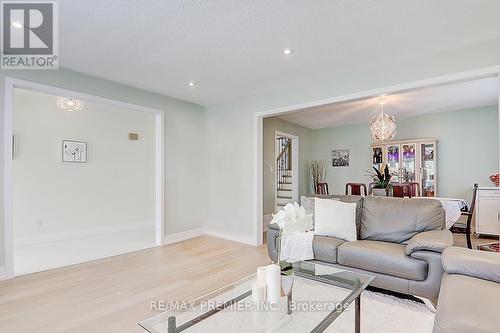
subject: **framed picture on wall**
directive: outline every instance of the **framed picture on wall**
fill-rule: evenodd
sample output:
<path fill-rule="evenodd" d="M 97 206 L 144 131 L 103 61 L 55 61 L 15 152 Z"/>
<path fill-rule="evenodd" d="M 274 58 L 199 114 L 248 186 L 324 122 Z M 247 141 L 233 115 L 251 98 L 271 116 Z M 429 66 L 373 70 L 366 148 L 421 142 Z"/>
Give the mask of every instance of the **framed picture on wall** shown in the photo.
<path fill-rule="evenodd" d="M 79 163 L 87 163 L 87 142 L 70 140 L 62 140 L 62 162 Z"/>
<path fill-rule="evenodd" d="M 342 149 L 338 150 L 332 150 L 332 166 L 335 167 L 342 167 L 349 166 L 349 150 L 347 149 Z"/>

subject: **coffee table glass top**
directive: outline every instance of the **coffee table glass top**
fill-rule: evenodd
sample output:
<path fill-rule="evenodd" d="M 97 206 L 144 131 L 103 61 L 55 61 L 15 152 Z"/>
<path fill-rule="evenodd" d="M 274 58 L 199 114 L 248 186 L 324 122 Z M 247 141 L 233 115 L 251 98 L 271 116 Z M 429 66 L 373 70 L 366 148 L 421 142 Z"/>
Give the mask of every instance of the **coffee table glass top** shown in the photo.
<path fill-rule="evenodd" d="M 251 292 L 251 284 L 256 278 L 254 274 L 196 299 L 184 301 L 174 300 L 156 300 L 156 308 L 165 311 L 138 324 L 149 333 L 192 332 L 317 332 L 328 331 L 336 325 L 331 325 L 340 314 L 344 312 L 369 284 L 375 278 L 369 275 L 357 273 L 312 262 L 298 262 L 293 264 L 294 270 L 294 282 L 292 291 L 291 304 L 292 314 L 287 314 L 287 297 L 282 297 L 280 303 L 272 306 L 265 302 L 256 303 L 252 301 Z"/>

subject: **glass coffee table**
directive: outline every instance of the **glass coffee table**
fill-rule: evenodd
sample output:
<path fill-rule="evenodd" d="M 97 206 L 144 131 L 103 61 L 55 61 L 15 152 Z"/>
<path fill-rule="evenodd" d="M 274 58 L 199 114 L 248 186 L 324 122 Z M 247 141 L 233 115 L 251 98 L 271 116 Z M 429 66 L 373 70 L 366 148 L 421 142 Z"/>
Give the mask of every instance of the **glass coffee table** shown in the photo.
<path fill-rule="evenodd" d="M 247 332 L 324 332 L 334 328 L 332 324 L 343 312 L 351 310 L 350 306 L 354 301 L 354 331 L 359 333 L 361 329 L 360 325 L 361 293 L 370 284 L 374 277 L 370 275 L 357 273 L 312 262 L 298 262 L 293 264 L 294 272 L 294 279 L 292 293 L 287 297 L 282 297 L 280 303 L 272 305 L 266 302 L 252 302 L 251 285 L 256 278 L 255 274 L 193 300 L 185 302 L 181 301 L 158 300 L 153 307 L 164 312 L 139 323 L 142 328 L 151 333 L 208 332 L 214 333 Z"/>

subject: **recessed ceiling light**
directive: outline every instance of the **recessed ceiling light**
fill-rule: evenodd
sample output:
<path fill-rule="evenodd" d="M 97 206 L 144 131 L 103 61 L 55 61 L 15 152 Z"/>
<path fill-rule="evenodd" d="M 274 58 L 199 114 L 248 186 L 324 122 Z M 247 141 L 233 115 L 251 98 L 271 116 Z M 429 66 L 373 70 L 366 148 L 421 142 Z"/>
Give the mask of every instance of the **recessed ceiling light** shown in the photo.
<path fill-rule="evenodd" d="M 191 81 L 186 84 L 190 87 L 194 87 L 197 85 L 193 82 Z"/>
<path fill-rule="evenodd" d="M 288 48 L 286 49 L 285 49 L 281 52 L 285 55 L 290 55 L 292 54 L 292 50 Z"/>
<path fill-rule="evenodd" d="M 20 23 L 16 21 L 15 20 L 12 24 L 12 26 L 14 26 L 16 28 L 23 28 L 23 25 Z"/>

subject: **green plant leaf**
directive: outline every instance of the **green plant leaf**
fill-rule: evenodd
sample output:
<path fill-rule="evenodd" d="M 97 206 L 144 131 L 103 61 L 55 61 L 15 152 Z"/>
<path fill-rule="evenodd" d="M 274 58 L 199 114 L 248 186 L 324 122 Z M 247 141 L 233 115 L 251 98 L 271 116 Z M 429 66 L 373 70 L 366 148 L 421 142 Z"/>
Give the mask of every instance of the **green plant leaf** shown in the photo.
<path fill-rule="evenodd" d="M 280 263 L 281 275 L 284 275 L 289 276 L 293 274 L 293 266 L 289 263 L 285 261 L 281 261 Z"/>

